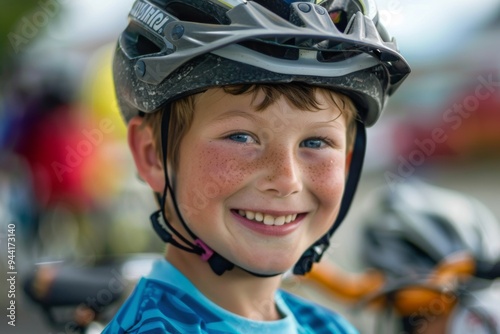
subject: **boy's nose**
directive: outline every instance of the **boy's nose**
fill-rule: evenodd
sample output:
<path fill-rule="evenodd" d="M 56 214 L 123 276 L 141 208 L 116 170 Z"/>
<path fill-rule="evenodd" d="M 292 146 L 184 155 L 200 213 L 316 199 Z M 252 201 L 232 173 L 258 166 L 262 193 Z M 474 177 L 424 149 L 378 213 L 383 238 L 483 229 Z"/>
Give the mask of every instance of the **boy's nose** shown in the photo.
<path fill-rule="evenodd" d="M 263 168 L 264 172 L 257 182 L 257 186 L 260 191 L 273 194 L 274 196 L 281 197 L 286 197 L 301 191 L 303 186 L 299 163 L 293 152 L 280 151 L 279 153 L 270 153 L 263 161 Z"/>

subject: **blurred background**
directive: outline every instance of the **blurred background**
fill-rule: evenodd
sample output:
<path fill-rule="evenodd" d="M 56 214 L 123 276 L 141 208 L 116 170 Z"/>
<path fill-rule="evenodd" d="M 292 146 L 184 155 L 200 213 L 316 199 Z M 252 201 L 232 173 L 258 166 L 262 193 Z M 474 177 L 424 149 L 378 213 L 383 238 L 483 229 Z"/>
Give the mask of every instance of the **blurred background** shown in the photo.
<path fill-rule="evenodd" d="M 17 313 L 17 328 L 7 326 L 5 319 L 0 322 L 1 333 L 28 333 L 35 327 L 37 333 L 49 333 L 39 315 L 21 293 L 23 274 L 32 270 L 33 263 L 47 261 L 67 261 L 88 264 L 103 256 L 145 252 L 162 252 L 163 246 L 150 227 L 148 216 L 155 208 L 152 195 L 136 176 L 125 142 L 125 130 L 117 111 L 110 65 L 115 39 L 127 23 L 127 14 L 133 1 L 129 0 L 52 0 L 9 2 L 1 0 L 0 21 L 0 224 L 1 270 L 7 273 L 6 237 L 8 224 L 16 225 Z M 367 209 L 373 189 L 391 186 L 417 176 L 437 185 L 470 194 L 485 204 L 498 219 L 500 214 L 500 4 L 497 0 L 378 0 L 380 18 L 397 41 L 412 69 L 411 75 L 389 103 L 379 123 L 368 131 L 368 148 L 365 168 L 353 206 L 346 220 L 333 239 L 328 259 L 346 270 L 355 272 L 365 270 L 359 256 L 360 226 L 370 213 Z M 7 305 L 5 280 L 0 280 L 0 309 Z M 342 310 L 343 304 L 331 303 L 314 294 L 308 295 Z"/>
<path fill-rule="evenodd" d="M 496 217 L 500 217 L 500 6 L 497 0 L 482 0 L 473 4 L 464 0 L 415 1 L 409 0 L 377 0 L 380 16 L 387 29 L 396 39 L 402 53 L 412 67 L 412 73 L 388 103 L 379 123 L 368 131 L 368 146 L 364 172 L 355 203 L 348 217 L 348 223 L 340 229 L 337 241 L 343 240 L 341 234 L 356 235 L 351 231 L 367 212 L 356 210 L 366 204 L 365 196 L 373 189 L 379 187 L 388 187 L 416 176 L 436 185 L 466 193 L 477 198 L 493 211 Z M 350 267 L 357 261 L 349 256 L 343 265 Z M 346 254 L 356 255 L 352 252 L 342 252 L 337 260 L 341 262 Z"/>

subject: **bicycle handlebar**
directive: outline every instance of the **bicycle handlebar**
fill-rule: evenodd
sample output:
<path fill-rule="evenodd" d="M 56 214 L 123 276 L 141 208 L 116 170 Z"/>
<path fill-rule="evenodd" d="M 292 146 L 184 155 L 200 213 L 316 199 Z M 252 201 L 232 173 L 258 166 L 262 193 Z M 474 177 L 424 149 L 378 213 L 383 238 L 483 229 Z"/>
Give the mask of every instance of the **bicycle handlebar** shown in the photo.
<path fill-rule="evenodd" d="M 478 261 L 477 259 L 476 264 L 476 270 L 475 275 L 476 277 L 485 279 L 489 280 L 493 280 L 497 278 L 500 278 L 500 260 L 497 262 L 492 264 L 491 262 L 485 261 Z"/>
<path fill-rule="evenodd" d="M 323 287 L 327 288 L 331 293 L 347 301 L 354 302 L 358 301 L 380 289 L 385 283 L 385 278 L 381 272 L 374 270 L 370 270 L 364 273 L 359 274 L 347 273 L 333 266 L 324 264 L 324 261 L 313 265 L 312 270 L 304 278 L 317 282 Z"/>
<path fill-rule="evenodd" d="M 453 294 L 461 282 L 467 281 L 477 273 L 476 260 L 468 253 L 462 252 L 451 255 L 438 264 L 433 272 L 423 277 L 407 277 L 397 280 L 391 280 L 380 271 L 372 269 L 360 274 L 354 274 L 346 273 L 329 263 L 321 262 L 314 265 L 310 273 L 305 278 L 319 284 L 333 295 L 338 298 L 361 305 L 371 305 L 378 306 L 392 304 L 401 315 L 409 315 L 423 305 L 427 305 L 444 294 Z M 458 298 L 449 298 L 449 309 L 454 306 Z M 495 266 L 495 271 L 500 267 Z"/>
<path fill-rule="evenodd" d="M 111 304 L 118 300 L 124 292 L 125 285 L 122 281 L 123 279 L 117 276 L 117 271 L 112 268 L 106 267 L 85 267 L 69 266 L 45 265 L 39 267 L 37 271 L 28 276 L 24 284 L 24 290 L 29 297 L 38 304 L 48 308 L 62 306 L 77 306 L 83 304 L 97 312 L 104 306 Z M 105 305 L 99 305 L 95 302 L 98 298 L 105 299 Z"/>

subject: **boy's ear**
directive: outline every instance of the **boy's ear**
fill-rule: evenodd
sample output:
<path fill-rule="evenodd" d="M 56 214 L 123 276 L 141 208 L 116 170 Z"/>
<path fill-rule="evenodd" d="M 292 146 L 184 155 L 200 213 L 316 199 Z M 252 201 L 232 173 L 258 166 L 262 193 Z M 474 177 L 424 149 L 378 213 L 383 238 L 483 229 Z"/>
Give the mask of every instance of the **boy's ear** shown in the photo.
<path fill-rule="evenodd" d="M 150 126 L 143 123 L 144 119 L 140 116 L 136 116 L 128 122 L 128 144 L 132 154 L 136 167 L 141 178 L 149 184 L 153 191 L 160 193 L 162 193 L 165 185 L 163 165 L 157 152 L 155 138 L 152 130 Z"/>

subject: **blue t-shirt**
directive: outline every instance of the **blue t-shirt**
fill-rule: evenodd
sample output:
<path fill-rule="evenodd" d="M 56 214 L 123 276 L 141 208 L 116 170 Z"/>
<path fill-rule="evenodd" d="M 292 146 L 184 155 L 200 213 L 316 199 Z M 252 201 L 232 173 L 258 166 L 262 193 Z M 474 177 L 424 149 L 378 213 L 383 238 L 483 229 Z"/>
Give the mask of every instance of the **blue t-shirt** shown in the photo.
<path fill-rule="evenodd" d="M 303 334 L 307 333 L 316 334 L 326 333 L 351 334 L 358 334 L 357 330 L 339 315 L 321 306 L 278 289 L 275 298 L 276 304 L 284 318 L 274 321 L 258 321 L 242 317 L 226 310 L 214 303 L 202 294 L 187 278 L 166 260 L 158 260 L 154 265 L 150 274 L 145 278 L 141 279 L 135 289 L 103 332 L 107 334 L 117 334 L 122 333 L 145 334 L 176 333 L 180 334 L 201 333 L 219 334 L 226 333 L 242 334 L 246 333 L 271 334 Z"/>

